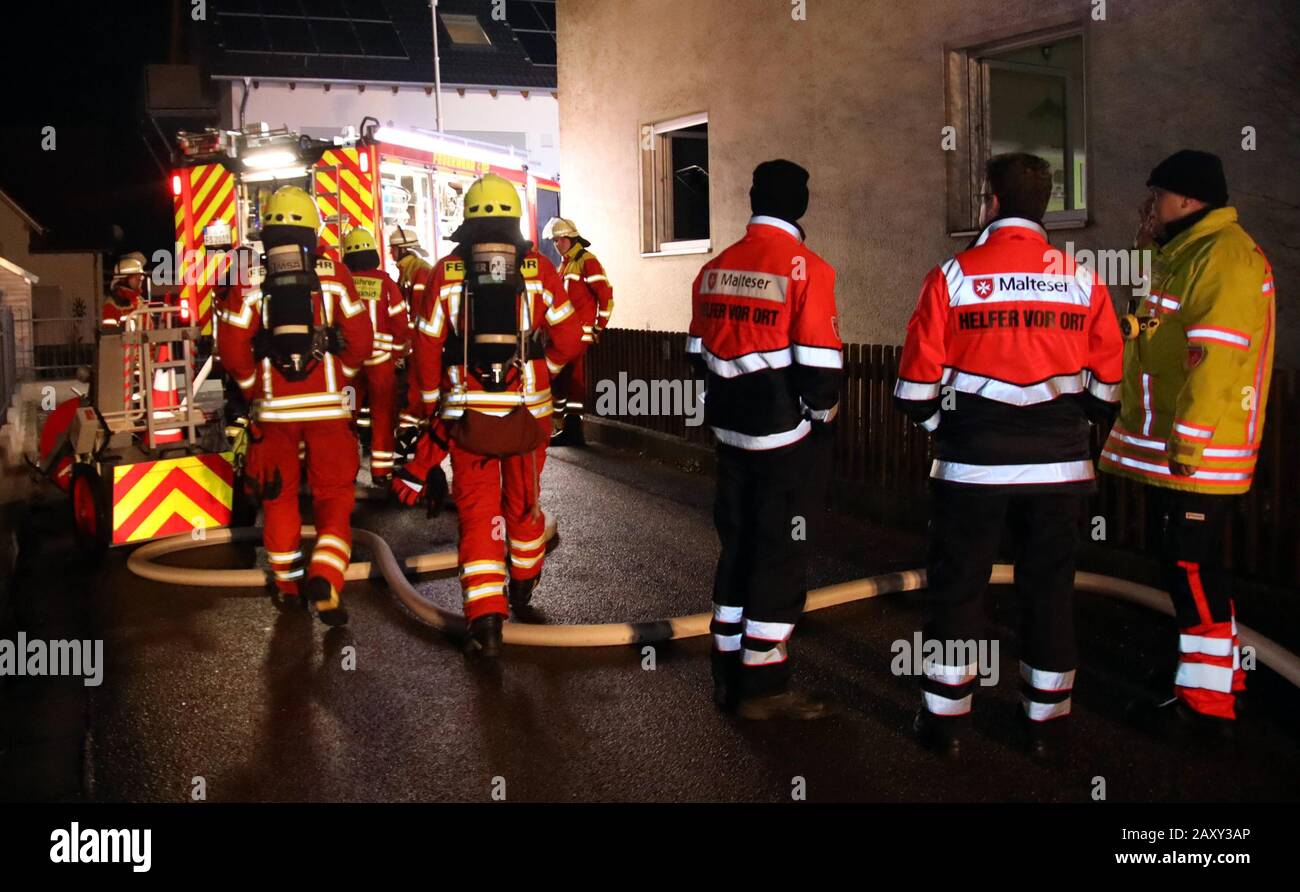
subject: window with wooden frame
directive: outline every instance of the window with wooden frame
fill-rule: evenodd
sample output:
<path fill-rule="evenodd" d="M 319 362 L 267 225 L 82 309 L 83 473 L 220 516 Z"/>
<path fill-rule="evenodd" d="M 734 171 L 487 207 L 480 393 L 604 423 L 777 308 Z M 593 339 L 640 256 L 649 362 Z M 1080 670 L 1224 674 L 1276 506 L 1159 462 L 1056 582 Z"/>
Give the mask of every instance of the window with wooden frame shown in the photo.
<path fill-rule="evenodd" d="M 947 152 L 948 230 L 955 235 L 977 231 L 985 162 L 994 155 L 1024 151 L 1045 158 L 1051 166 L 1054 186 L 1044 223 L 1047 228 L 1083 227 L 1088 220 L 1085 73 L 1085 43 L 1082 25 L 1075 23 L 947 51 L 947 122 L 956 129 L 952 146 Z"/>
<path fill-rule="evenodd" d="M 642 126 L 640 135 L 641 168 L 642 252 L 649 255 L 660 254 L 702 253 L 710 251 L 709 166 L 707 113 L 700 113 Z"/>

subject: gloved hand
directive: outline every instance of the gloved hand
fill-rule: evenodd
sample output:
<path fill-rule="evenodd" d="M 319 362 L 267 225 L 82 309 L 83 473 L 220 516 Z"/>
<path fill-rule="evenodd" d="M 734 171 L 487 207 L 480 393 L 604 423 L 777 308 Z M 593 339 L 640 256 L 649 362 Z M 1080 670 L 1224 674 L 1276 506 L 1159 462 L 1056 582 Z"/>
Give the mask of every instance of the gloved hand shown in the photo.
<path fill-rule="evenodd" d="M 249 428 L 250 423 L 247 417 L 239 417 L 225 427 L 225 434 L 228 441 L 228 451 L 232 451 L 234 458 L 234 466 L 236 473 L 242 471 L 246 465 L 248 448 L 252 438 Z"/>
<path fill-rule="evenodd" d="M 326 328 L 327 344 L 327 348 L 328 352 L 338 355 L 342 355 L 347 349 L 347 342 L 340 327 L 336 325 Z"/>
<path fill-rule="evenodd" d="M 407 507 L 415 507 L 423 495 L 424 485 L 419 479 L 404 468 L 400 468 L 392 475 L 390 488 L 400 502 Z"/>

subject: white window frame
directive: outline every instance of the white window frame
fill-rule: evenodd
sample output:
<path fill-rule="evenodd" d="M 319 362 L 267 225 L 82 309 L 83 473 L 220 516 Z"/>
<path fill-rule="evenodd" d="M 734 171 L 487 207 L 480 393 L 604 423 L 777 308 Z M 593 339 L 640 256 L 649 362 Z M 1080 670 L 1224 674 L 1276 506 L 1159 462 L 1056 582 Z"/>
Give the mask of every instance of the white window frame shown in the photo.
<path fill-rule="evenodd" d="M 698 112 L 644 125 L 639 130 L 639 155 L 641 191 L 641 236 L 643 257 L 672 256 L 711 253 L 712 212 L 710 207 L 709 219 L 710 237 L 702 239 L 678 240 L 665 240 L 662 236 L 665 230 L 665 218 L 671 212 L 665 212 L 663 197 L 665 190 L 670 187 L 664 181 L 663 159 L 659 153 L 665 134 L 710 122 L 708 112 Z"/>
<path fill-rule="evenodd" d="M 992 68 L 1017 69 L 1020 65 L 986 57 L 1042 44 L 1076 38 L 1082 42 L 1083 74 L 1080 82 L 1066 75 L 1067 107 L 1076 88 L 1082 105 L 1083 143 L 1086 153 L 1089 114 L 1087 93 L 1088 39 L 1086 23 L 1071 19 L 1034 30 L 1006 36 L 968 41 L 963 45 L 947 47 L 947 99 L 948 121 L 958 128 L 958 149 L 946 152 L 948 167 L 948 228 L 950 237 L 965 237 L 978 233 L 979 193 L 982 187 L 985 162 L 990 154 L 990 95 L 988 71 Z M 1043 224 L 1047 230 L 1083 228 L 1090 223 L 1092 173 L 1085 167 L 1083 186 L 1084 208 L 1047 212 Z M 1066 157 L 1072 165 L 1074 132 L 1066 113 Z M 1095 161 L 1089 152 L 1088 163 L 1089 169 Z"/>

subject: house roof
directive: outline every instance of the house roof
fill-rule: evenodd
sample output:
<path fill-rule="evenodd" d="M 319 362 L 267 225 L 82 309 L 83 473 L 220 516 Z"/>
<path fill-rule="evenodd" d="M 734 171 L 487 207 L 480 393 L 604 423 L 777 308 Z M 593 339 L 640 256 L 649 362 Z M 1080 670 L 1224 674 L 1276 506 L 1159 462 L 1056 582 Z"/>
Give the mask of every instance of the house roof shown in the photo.
<path fill-rule="evenodd" d="M 28 227 L 38 234 L 44 234 L 47 230 L 40 224 L 14 199 L 2 189 L 0 189 L 0 200 L 13 209 L 16 214 L 25 222 Z"/>
<path fill-rule="evenodd" d="M 393 84 L 433 85 L 432 17 L 429 0 L 211 0 L 208 21 L 202 26 L 210 75 L 220 78 L 253 77 Z M 512 0 L 502 5 L 489 0 L 437 0 L 439 16 L 474 16 L 490 44 L 456 43 L 441 18 L 438 37 L 442 83 L 447 86 L 556 89 L 555 0 Z M 496 9 L 505 9 L 505 21 L 492 17 Z"/>

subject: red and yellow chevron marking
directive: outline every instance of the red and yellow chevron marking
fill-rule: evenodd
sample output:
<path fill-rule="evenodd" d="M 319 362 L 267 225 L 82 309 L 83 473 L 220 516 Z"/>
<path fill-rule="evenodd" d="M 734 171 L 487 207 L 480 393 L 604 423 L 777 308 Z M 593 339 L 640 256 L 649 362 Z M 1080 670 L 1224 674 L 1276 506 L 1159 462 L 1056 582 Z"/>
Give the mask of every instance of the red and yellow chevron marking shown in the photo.
<path fill-rule="evenodd" d="M 196 310 L 196 317 L 203 333 L 210 334 L 212 329 L 212 292 L 220 261 L 216 256 L 209 258 L 203 244 L 203 229 L 215 220 L 223 220 L 229 223 L 238 240 L 236 180 L 234 174 L 218 163 L 177 170 L 181 183 L 181 193 L 175 197 L 175 227 L 179 262 L 178 279 L 182 284 L 181 297 Z"/>
<path fill-rule="evenodd" d="M 219 453 L 117 466 L 114 470 L 112 522 L 112 541 L 114 545 L 138 542 L 158 537 L 200 529 L 214 529 L 226 526 L 230 523 L 234 472 L 232 453 Z"/>
<path fill-rule="evenodd" d="M 329 246 L 338 247 L 343 233 L 356 226 L 364 226 L 373 233 L 376 229 L 374 183 L 374 155 L 368 146 L 326 150 L 314 170 L 316 199 L 323 221 L 322 238 Z M 368 170 L 362 171 L 360 159 L 362 153 L 367 153 Z"/>

